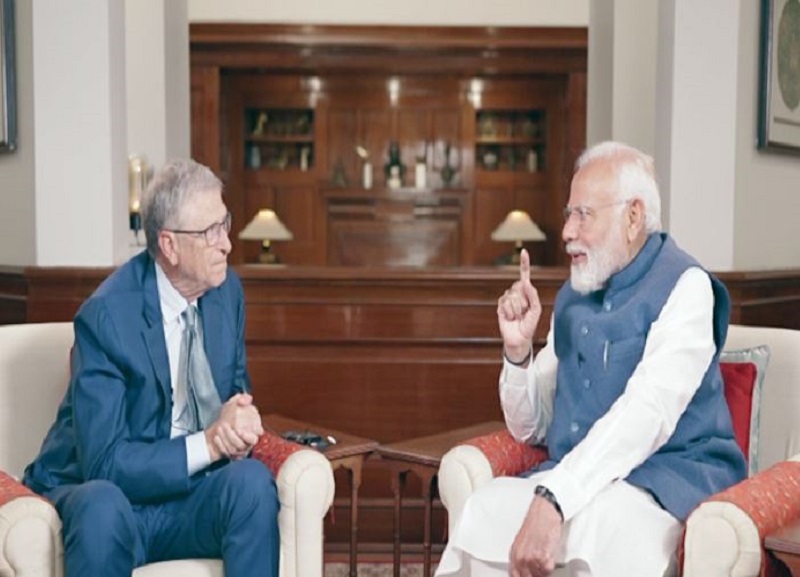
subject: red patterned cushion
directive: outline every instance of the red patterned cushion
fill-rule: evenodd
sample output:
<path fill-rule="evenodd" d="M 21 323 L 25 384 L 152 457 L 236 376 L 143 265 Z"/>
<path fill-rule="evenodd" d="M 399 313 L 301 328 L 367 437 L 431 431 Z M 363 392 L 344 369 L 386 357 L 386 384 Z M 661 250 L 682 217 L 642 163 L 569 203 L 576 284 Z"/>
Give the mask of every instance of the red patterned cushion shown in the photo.
<path fill-rule="evenodd" d="M 730 411 L 735 438 L 742 449 L 748 462 L 748 472 L 751 477 L 758 469 L 759 413 L 761 390 L 769 357 L 769 349 L 765 345 L 748 349 L 723 352 L 720 358 L 720 367 L 724 383 L 726 400 Z"/>
<path fill-rule="evenodd" d="M 514 476 L 531 469 L 537 464 L 547 459 L 547 452 L 545 448 L 539 446 L 535 447 L 522 442 L 516 442 L 507 430 L 502 430 L 469 440 L 465 444 L 476 446 L 489 460 L 494 477 L 503 476 Z"/>
<path fill-rule="evenodd" d="M 290 442 L 267 430 L 259 439 L 252 452 L 252 456 L 266 465 L 276 477 L 281 467 L 288 457 L 295 452 L 306 448 L 296 443 Z"/>
<path fill-rule="evenodd" d="M 0 472 L 0 506 L 4 505 L 9 502 L 17 498 L 25 496 L 31 496 L 41 498 L 32 491 L 23 485 L 13 477 L 1 471 Z"/>
<path fill-rule="evenodd" d="M 725 385 L 725 396 L 731 414 L 736 441 L 743 450 L 745 457 L 749 459 L 749 452 L 752 404 L 752 396 L 756 378 L 756 367 L 754 363 L 746 363 L 721 363 L 720 367 Z"/>

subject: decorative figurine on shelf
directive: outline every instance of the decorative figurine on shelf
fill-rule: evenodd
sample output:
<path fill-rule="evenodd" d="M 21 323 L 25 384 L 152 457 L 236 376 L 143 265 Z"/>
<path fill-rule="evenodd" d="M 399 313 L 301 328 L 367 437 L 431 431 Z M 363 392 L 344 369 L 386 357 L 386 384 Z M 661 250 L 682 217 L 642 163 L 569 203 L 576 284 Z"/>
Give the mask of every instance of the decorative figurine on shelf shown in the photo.
<path fill-rule="evenodd" d="M 496 149 L 492 148 L 487 148 L 484 152 L 482 156 L 482 160 L 483 168 L 487 170 L 497 170 L 499 165 L 499 158 Z"/>
<path fill-rule="evenodd" d="M 302 172 L 308 171 L 310 166 L 310 158 L 311 150 L 310 146 L 303 146 L 300 151 L 300 160 L 299 167 Z"/>
<path fill-rule="evenodd" d="M 266 128 L 268 120 L 268 116 L 266 112 L 262 111 L 258 116 L 253 130 L 251 135 L 258 136 L 262 135 L 266 132 Z"/>
<path fill-rule="evenodd" d="M 384 168 L 385 174 L 387 181 L 387 187 L 390 189 L 398 189 L 402 187 L 402 183 L 405 172 L 405 167 L 402 163 L 400 156 L 400 147 L 397 141 L 391 141 L 389 148 L 389 159 Z"/>
<path fill-rule="evenodd" d="M 341 159 L 338 159 L 333 168 L 332 181 L 333 186 L 340 188 L 346 188 L 349 184 L 345 169 Z"/>
<path fill-rule="evenodd" d="M 362 169 L 362 187 L 366 190 L 372 189 L 372 165 L 369 159 L 369 153 L 365 147 L 359 145 L 355 147 L 356 152 L 363 162 Z"/>
<path fill-rule="evenodd" d="M 527 170 L 532 173 L 538 171 L 538 155 L 536 149 L 529 149 L 527 157 Z"/>
<path fill-rule="evenodd" d="M 441 180 L 444 188 L 450 188 L 457 170 L 450 165 L 451 149 L 451 145 L 449 141 L 445 142 L 444 157 L 444 164 L 440 171 Z"/>
<path fill-rule="evenodd" d="M 427 141 L 425 141 L 423 145 L 422 154 L 416 157 L 415 168 L 415 189 L 425 189 L 427 186 Z"/>
<path fill-rule="evenodd" d="M 251 169 L 257 169 L 261 168 L 262 161 L 261 152 L 261 147 L 257 144 L 250 144 L 247 155 L 247 167 Z"/>

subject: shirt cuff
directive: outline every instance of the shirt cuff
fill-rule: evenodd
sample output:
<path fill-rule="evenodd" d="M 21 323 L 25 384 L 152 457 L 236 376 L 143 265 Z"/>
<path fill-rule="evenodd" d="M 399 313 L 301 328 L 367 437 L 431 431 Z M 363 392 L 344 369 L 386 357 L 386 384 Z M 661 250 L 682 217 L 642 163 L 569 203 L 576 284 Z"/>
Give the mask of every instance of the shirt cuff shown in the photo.
<path fill-rule="evenodd" d="M 187 467 L 189 476 L 193 475 L 199 471 L 207 467 L 211 464 L 211 459 L 210 452 L 207 445 L 204 430 L 187 436 L 185 438 L 187 456 Z"/>
<path fill-rule="evenodd" d="M 561 509 L 564 521 L 567 521 L 575 515 L 588 503 L 588 499 L 584 491 L 582 491 L 576 479 L 566 471 L 562 470 L 557 467 L 553 469 L 542 479 L 538 480 L 537 485 L 541 485 L 549 489 L 556 499 Z"/>

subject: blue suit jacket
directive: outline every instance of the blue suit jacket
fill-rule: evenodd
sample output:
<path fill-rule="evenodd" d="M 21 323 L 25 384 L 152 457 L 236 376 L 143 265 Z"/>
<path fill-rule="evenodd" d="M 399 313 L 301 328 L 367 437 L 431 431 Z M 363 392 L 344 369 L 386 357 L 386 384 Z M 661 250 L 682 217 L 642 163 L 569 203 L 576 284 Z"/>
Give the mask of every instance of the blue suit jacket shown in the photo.
<path fill-rule="evenodd" d="M 80 308 L 74 320 L 75 344 L 72 354 L 72 377 L 54 423 L 45 439 L 39 457 L 25 469 L 24 483 L 38 493 L 44 494 L 58 486 L 104 478 L 117 484 L 132 502 L 156 502 L 186 494 L 191 490 L 193 479 L 188 476 L 185 440 L 181 437 L 170 439 L 172 407 L 172 387 L 154 264 L 147 252 L 143 252 L 112 273 Z M 204 294 L 197 303 L 202 313 L 205 350 L 222 403 L 236 393 L 250 390 L 244 342 L 244 300 L 241 282 L 230 268 L 225 283 Z"/>

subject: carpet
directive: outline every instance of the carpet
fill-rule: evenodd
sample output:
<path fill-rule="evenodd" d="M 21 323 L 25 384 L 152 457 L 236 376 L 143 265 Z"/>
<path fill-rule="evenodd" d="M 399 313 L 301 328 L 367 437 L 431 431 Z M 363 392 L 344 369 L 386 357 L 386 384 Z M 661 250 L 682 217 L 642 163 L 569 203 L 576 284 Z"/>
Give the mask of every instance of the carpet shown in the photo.
<path fill-rule="evenodd" d="M 392 563 L 384 563 L 360 562 L 358 565 L 358 577 L 393 577 L 393 567 Z M 324 577 L 348 577 L 349 573 L 349 564 L 342 562 L 329 562 L 325 564 Z M 422 563 L 401 563 L 400 577 L 423 577 L 423 567 Z M 435 571 L 435 563 L 432 567 L 431 572 Z"/>

